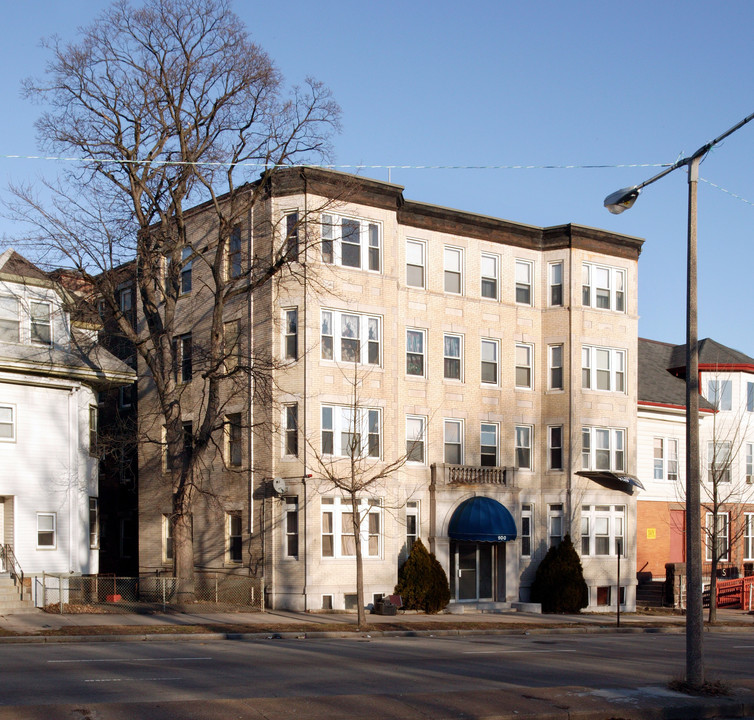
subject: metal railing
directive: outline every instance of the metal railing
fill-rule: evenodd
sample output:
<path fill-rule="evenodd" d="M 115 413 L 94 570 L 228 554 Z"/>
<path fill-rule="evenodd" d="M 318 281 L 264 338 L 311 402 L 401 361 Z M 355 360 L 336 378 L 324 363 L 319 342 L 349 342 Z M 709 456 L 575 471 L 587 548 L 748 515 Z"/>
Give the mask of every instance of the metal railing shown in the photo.
<path fill-rule="evenodd" d="M 754 577 L 750 576 L 744 578 L 725 580 L 718 579 L 716 583 L 716 607 L 721 608 L 740 608 L 747 611 L 752 609 L 752 604 L 754 593 Z M 710 599 L 710 590 L 706 589 L 703 593 L 703 607 L 709 607 Z"/>
<path fill-rule="evenodd" d="M 9 572 L 10 576 L 19 587 L 20 599 L 23 600 L 24 596 L 24 573 L 14 554 L 12 547 L 8 544 L 0 544 L 0 569 L 4 572 Z"/>

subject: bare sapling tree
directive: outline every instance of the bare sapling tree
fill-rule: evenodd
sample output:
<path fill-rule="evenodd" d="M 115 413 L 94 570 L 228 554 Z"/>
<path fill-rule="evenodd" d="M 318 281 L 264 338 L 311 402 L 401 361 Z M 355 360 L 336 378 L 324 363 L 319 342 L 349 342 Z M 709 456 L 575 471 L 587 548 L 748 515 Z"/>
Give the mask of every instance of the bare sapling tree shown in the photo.
<path fill-rule="evenodd" d="M 174 567 L 182 600 L 193 598 L 194 552 L 191 529 L 192 502 L 200 488 L 199 472 L 222 427 L 222 384 L 227 378 L 247 371 L 263 386 L 270 359 L 249 357 L 229 368 L 226 358 L 235 352 L 225 334 L 226 309 L 235 298 L 265 291 L 281 278 L 297 275 L 305 235 L 290 227 L 278 227 L 265 248 L 246 256 L 235 228 L 250 218 L 282 166 L 321 162 L 329 157 L 331 136 L 338 129 L 340 109 L 322 83 L 310 79 L 289 91 L 270 57 L 252 41 L 227 0 L 148 0 L 140 7 L 118 0 L 68 45 L 55 38 L 45 44 L 51 56 L 44 79 L 25 82 L 26 96 L 46 106 L 36 126 L 45 150 L 79 159 L 64 166 L 56 181 L 47 181 L 42 200 L 29 187 L 15 187 L 15 214 L 33 227 L 29 238 L 38 261 L 74 268 L 108 307 L 124 337 L 132 343 L 156 398 L 157 427 L 163 427 L 172 507 Z M 140 321 L 134 324 L 117 302 L 124 263 L 133 262 Z M 202 336 L 186 341 L 179 323 L 188 296 L 201 297 Z M 189 430 L 183 420 L 189 409 L 194 419 Z M 194 390 L 187 393 L 186 372 Z"/>
<path fill-rule="evenodd" d="M 356 567 L 356 596 L 358 629 L 365 629 L 367 625 L 364 597 L 363 543 L 375 543 L 374 554 L 378 552 L 379 538 L 382 532 L 383 512 L 388 508 L 397 508 L 402 500 L 393 492 L 389 492 L 385 482 L 412 459 L 412 447 L 407 447 L 407 451 L 393 458 L 386 458 L 382 440 L 382 419 L 380 409 L 370 406 L 363 392 L 364 381 L 369 371 L 361 372 L 358 365 L 354 363 L 351 374 L 343 369 L 343 375 L 349 386 L 350 400 L 347 406 L 323 407 L 323 413 L 342 412 L 340 421 L 323 416 L 321 443 L 308 442 L 316 462 L 315 477 L 322 477 L 322 483 L 340 492 L 349 511 L 342 529 L 343 543 L 349 546 L 347 555 L 354 554 Z"/>

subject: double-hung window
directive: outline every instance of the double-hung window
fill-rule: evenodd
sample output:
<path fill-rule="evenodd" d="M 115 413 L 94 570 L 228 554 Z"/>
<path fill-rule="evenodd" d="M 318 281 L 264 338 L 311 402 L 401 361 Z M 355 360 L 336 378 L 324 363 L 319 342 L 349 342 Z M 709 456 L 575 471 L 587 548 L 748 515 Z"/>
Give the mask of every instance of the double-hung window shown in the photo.
<path fill-rule="evenodd" d="M 224 323 L 224 361 L 226 372 L 230 372 L 239 366 L 241 359 L 241 329 L 239 320 L 235 320 Z"/>
<path fill-rule="evenodd" d="M 322 519 L 321 530 L 322 556 L 334 558 L 352 557 L 356 555 L 356 533 L 352 506 L 347 499 L 336 497 L 324 497 L 321 501 Z M 364 557 L 380 558 L 382 554 L 382 505 L 379 499 L 371 499 L 360 498 L 356 508 L 359 518 L 359 526 L 358 539 Z"/>
<path fill-rule="evenodd" d="M 480 432 L 480 462 L 481 466 L 493 467 L 498 466 L 499 428 L 497 424 L 493 423 L 481 423 Z"/>
<path fill-rule="evenodd" d="M 56 513 L 52 512 L 41 512 L 36 514 L 37 520 L 37 549 L 54 549 L 56 546 Z"/>
<path fill-rule="evenodd" d="M 552 345 L 548 347 L 549 359 L 549 390 L 563 390 L 563 345 Z"/>
<path fill-rule="evenodd" d="M 521 530 L 520 534 L 521 542 L 521 555 L 527 557 L 531 557 L 532 539 L 533 504 L 524 502 L 521 506 Z"/>
<path fill-rule="evenodd" d="M 549 296 L 550 306 L 554 307 L 563 305 L 563 262 L 556 262 L 549 265 Z"/>
<path fill-rule="evenodd" d="M 717 410 L 724 411 L 730 411 L 732 408 L 732 384 L 731 380 L 709 380 L 707 388 L 707 399 Z"/>
<path fill-rule="evenodd" d="M 481 266 L 481 297 L 498 300 L 499 272 L 499 256 L 491 254 L 482 253 L 480 262 Z"/>
<path fill-rule="evenodd" d="M 746 455 L 746 476 L 745 480 L 747 484 L 754 484 L 754 443 L 749 443 L 747 442 L 745 447 Z M 2 438 L 1 430 L 0 426 L 0 438 Z M 2 413 L 2 408 L 0 408 L 0 413 Z"/>
<path fill-rule="evenodd" d="M 376 408 L 355 408 L 348 406 L 321 406 L 321 428 L 322 454 L 345 457 L 367 457 L 379 458 L 381 450 L 381 411 Z"/>
<path fill-rule="evenodd" d="M 406 504 L 406 557 L 410 554 L 413 547 L 419 535 L 419 501 L 408 501 Z"/>
<path fill-rule="evenodd" d="M 299 553 L 298 548 L 299 544 L 298 517 L 298 496 L 284 497 L 284 504 L 283 508 L 284 516 L 284 555 L 288 558 L 297 558 Z"/>
<path fill-rule="evenodd" d="M 231 234 L 228 240 L 227 261 L 227 266 L 226 271 L 228 279 L 233 279 L 239 277 L 242 273 L 242 249 L 241 226 L 236 224 L 231 230 Z"/>
<path fill-rule="evenodd" d="M 498 384 L 498 366 L 499 344 L 498 340 L 484 339 L 481 342 L 481 382 L 485 384 L 490 384 L 494 385 Z"/>
<path fill-rule="evenodd" d="M 706 561 L 710 563 L 713 559 L 713 551 L 717 560 L 726 562 L 729 561 L 730 538 L 729 533 L 729 517 L 727 512 L 718 513 L 716 524 L 713 513 L 706 512 L 706 530 L 705 534 L 706 544 Z"/>
<path fill-rule="evenodd" d="M 550 426 L 548 429 L 548 440 L 549 466 L 551 470 L 563 470 L 563 426 Z"/>
<path fill-rule="evenodd" d="M 91 549 L 99 548 L 100 538 L 100 528 L 99 507 L 98 498 L 89 496 L 89 544 Z"/>
<path fill-rule="evenodd" d="M 564 525 L 563 521 L 564 515 L 563 505 L 562 503 L 548 505 L 548 531 L 549 547 L 558 547 L 562 541 Z"/>
<path fill-rule="evenodd" d="M 625 555 L 625 522 L 626 514 L 624 505 L 583 505 L 581 511 L 581 556 L 606 556 Z"/>
<path fill-rule="evenodd" d="M 234 510 L 226 513 L 226 562 L 230 564 L 241 564 L 243 559 L 242 511 L 238 510 Z"/>
<path fill-rule="evenodd" d="M 16 343 L 20 341 L 20 328 L 19 307 L 18 300 L 11 296 L 0 296 L 0 341 L 5 342 L 14 342 Z"/>
<path fill-rule="evenodd" d="M 458 335 L 445 334 L 443 337 L 444 378 L 449 379 L 462 380 L 462 350 L 463 346 L 462 337 Z"/>
<path fill-rule="evenodd" d="M 678 439 L 674 438 L 667 438 L 655 437 L 653 441 L 653 477 L 657 480 L 661 480 L 678 481 Z"/>
<path fill-rule="evenodd" d="M 625 294 L 626 276 L 626 271 L 622 269 L 588 263 L 583 263 L 582 268 L 582 303 L 584 307 L 625 312 L 626 306 Z"/>
<path fill-rule="evenodd" d="M 355 268 L 361 268 L 376 272 L 381 271 L 381 238 L 382 232 L 380 224 L 363 219 L 340 217 L 335 215 L 323 214 L 321 220 L 321 231 L 322 239 L 321 249 L 323 262 Z"/>
<path fill-rule="evenodd" d="M 451 464 L 459 465 L 463 464 L 463 420 L 446 419 L 444 422 L 444 463 Z"/>
<path fill-rule="evenodd" d="M 192 364 L 192 337 L 191 333 L 187 333 L 173 339 L 174 367 L 174 375 L 176 382 L 185 383 L 190 382 L 193 373 Z"/>
<path fill-rule="evenodd" d="M 227 462 L 230 467 L 240 467 L 242 464 L 242 413 L 233 413 L 226 416 L 226 422 Z"/>
<path fill-rule="evenodd" d="M 425 288 L 425 268 L 426 246 L 424 242 L 413 240 L 407 240 L 406 247 L 406 284 L 411 287 Z"/>
<path fill-rule="evenodd" d="M 0 406 L 0 442 L 11 442 L 15 440 L 16 434 L 16 408 L 14 405 L 4 404 Z"/>
<path fill-rule="evenodd" d="M 754 412 L 754 382 L 747 382 L 747 394 L 746 407 L 748 412 Z M 0 334 L 2 331 L 0 325 Z"/>
<path fill-rule="evenodd" d="M 532 305 L 532 284 L 533 266 L 530 261 L 520 260 L 516 260 L 515 265 L 515 300 L 517 304 L 528 305 Z"/>
<path fill-rule="evenodd" d="M 299 452 L 298 435 L 298 403 L 292 403 L 285 406 L 285 436 L 284 455 L 292 457 L 297 457 Z"/>
<path fill-rule="evenodd" d="M 625 430 L 616 428 L 588 427 L 582 427 L 582 469 L 585 470 L 625 472 Z"/>
<path fill-rule="evenodd" d="M 426 418 L 421 416 L 406 416 L 406 459 L 408 463 L 416 463 L 423 464 L 425 461 L 425 446 L 426 424 Z"/>
<path fill-rule="evenodd" d="M 532 363 L 533 349 L 531 345 L 525 344 L 516 344 L 515 351 L 515 385 L 517 389 L 532 389 Z"/>
<path fill-rule="evenodd" d="M 731 442 L 708 442 L 707 452 L 708 468 L 708 483 L 719 483 L 717 482 L 729 483 L 731 479 L 731 467 L 733 459 L 731 455 Z"/>
<path fill-rule="evenodd" d="M 406 334 L 406 375 L 424 377 L 426 364 L 425 359 L 425 347 L 426 331 L 418 329 L 407 329 Z"/>
<path fill-rule="evenodd" d="M 291 212 L 285 215 L 285 229 L 286 233 L 285 242 L 285 257 L 290 261 L 294 261 L 298 260 L 299 254 L 299 217 L 298 212 Z"/>
<path fill-rule="evenodd" d="M 52 341 L 51 338 L 51 308 L 49 303 L 30 301 L 31 342 L 37 344 L 50 345 Z"/>
<path fill-rule="evenodd" d="M 90 455 L 97 455 L 98 451 L 98 407 L 94 405 L 89 405 L 89 451 Z"/>
<path fill-rule="evenodd" d="M 754 513 L 744 513 L 744 560 L 749 561 L 754 560 Z"/>
<path fill-rule="evenodd" d="M 332 310 L 323 310 L 321 314 L 321 359 L 376 365 L 380 365 L 380 328 L 381 322 L 379 317 L 363 315 Z"/>
<path fill-rule="evenodd" d="M 586 346 L 582 346 L 582 388 L 625 393 L 626 389 L 626 351 L 621 349 Z"/>
<path fill-rule="evenodd" d="M 194 252 L 192 247 L 184 247 L 181 253 L 180 287 L 180 294 L 187 294 L 191 292 L 192 288 L 192 267 L 193 261 L 192 256 Z"/>
<path fill-rule="evenodd" d="M 284 323 L 285 333 L 284 337 L 285 351 L 285 358 L 291 360 L 296 360 L 298 355 L 298 312 L 297 308 L 292 308 L 284 310 Z"/>
<path fill-rule="evenodd" d="M 530 426 L 515 426 L 515 452 L 516 468 L 529 470 L 533 470 L 532 440 L 533 428 Z"/>
<path fill-rule="evenodd" d="M 463 250 L 459 248 L 449 247 L 444 247 L 444 289 L 446 293 L 458 294 L 462 294 L 463 290 Z"/>

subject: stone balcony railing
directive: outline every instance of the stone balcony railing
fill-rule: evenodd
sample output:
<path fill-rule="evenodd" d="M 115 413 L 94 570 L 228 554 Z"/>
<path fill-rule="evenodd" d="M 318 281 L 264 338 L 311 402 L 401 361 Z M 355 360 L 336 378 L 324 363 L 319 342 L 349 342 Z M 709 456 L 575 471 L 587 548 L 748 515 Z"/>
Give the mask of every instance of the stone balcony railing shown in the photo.
<path fill-rule="evenodd" d="M 453 485 L 477 485 L 482 484 L 512 487 L 514 475 L 513 468 L 464 465 L 432 464 L 433 479 L 436 484 Z"/>

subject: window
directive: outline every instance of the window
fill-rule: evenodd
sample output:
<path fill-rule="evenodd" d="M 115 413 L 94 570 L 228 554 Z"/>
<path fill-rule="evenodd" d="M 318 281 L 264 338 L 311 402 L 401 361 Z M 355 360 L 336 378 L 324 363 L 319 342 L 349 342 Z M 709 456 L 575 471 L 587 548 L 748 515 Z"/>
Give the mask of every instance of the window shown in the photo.
<path fill-rule="evenodd" d="M 499 445 L 498 441 L 499 433 L 497 424 L 489 423 L 482 423 L 480 430 L 480 465 L 492 467 L 498 466 L 498 449 Z"/>
<path fill-rule="evenodd" d="M 446 293 L 461 294 L 463 291 L 463 253 L 462 249 L 449 247 L 444 247 L 444 289 Z"/>
<path fill-rule="evenodd" d="M 242 275 L 242 250 L 241 225 L 236 225 L 232 228 L 230 237 L 228 241 L 227 262 L 227 278 L 233 279 Z"/>
<path fill-rule="evenodd" d="M 481 297 L 497 300 L 498 295 L 499 258 L 497 255 L 485 254 L 481 255 Z"/>
<path fill-rule="evenodd" d="M 678 440 L 674 438 L 660 438 L 654 437 L 654 472 L 653 477 L 657 480 L 663 480 L 678 481 Z"/>
<path fill-rule="evenodd" d="M 406 504 L 406 556 L 409 555 L 419 535 L 419 501 L 408 501 Z"/>
<path fill-rule="evenodd" d="M 708 464 L 708 482 L 713 483 L 719 482 L 728 483 L 731 479 L 731 466 L 733 458 L 731 456 L 731 442 L 708 442 L 707 454 Z"/>
<path fill-rule="evenodd" d="M 746 476 L 745 480 L 747 484 L 754 484 L 754 443 L 746 443 Z M 2 436 L 2 431 L 0 425 L 0 439 Z M 3 411 L 0 407 L 0 413 Z"/>
<path fill-rule="evenodd" d="M 321 315 L 321 347 L 322 359 L 378 365 L 380 364 L 380 318 L 336 311 L 325 310 Z"/>
<path fill-rule="evenodd" d="M 234 370 L 239 366 L 241 359 L 241 340 L 240 321 L 237 320 L 224 323 L 225 363 L 226 372 L 230 372 Z"/>
<path fill-rule="evenodd" d="M 414 416 L 406 416 L 406 458 L 408 463 L 418 463 L 423 464 L 425 461 L 425 440 L 426 418 Z"/>
<path fill-rule="evenodd" d="M 754 412 L 754 382 L 747 382 L 747 412 Z M 0 331 L 1 334 L 1 328 Z"/>
<path fill-rule="evenodd" d="M 356 268 L 362 268 L 377 272 L 381 270 L 381 225 L 361 219 L 341 218 L 334 215 L 322 215 L 321 223 L 322 241 L 321 249 L 323 262 Z"/>
<path fill-rule="evenodd" d="M 297 457 L 299 452 L 298 441 L 298 403 L 285 405 L 285 455 L 290 456 Z"/>
<path fill-rule="evenodd" d="M 7 342 L 20 342 L 20 324 L 18 302 L 16 298 L 9 296 L 0 296 L 0 341 Z"/>
<path fill-rule="evenodd" d="M 226 562 L 230 564 L 241 564 L 243 559 L 242 515 L 241 510 L 235 510 L 226 513 Z"/>
<path fill-rule="evenodd" d="M 346 498 L 330 498 L 324 497 L 322 501 L 322 556 L 335 558 L 352 557 L 356 554 L 356 544 L 354 520 L 350 503 Z M 382 508 L 380 499 L 362 499 L 358 500 L 357 510 L 359 514 L 360 526 L 359 539 L 363 555 L 367 557 L 382 557 Z"/>
<path fill-rule="evenodd" d="M 600 309 L 613 310 L 617 312 L 625 312 L 625 292 L 626 274 L 625 270 L 611 267 L 596 265 L 589 263 L 584 263 L 582 267 L 582 306 Z"/>
<path fill-rule="evenodd" d="M 729 380 L 708 380 L 708 390 L 707 399 L 717 410 L 724 411 L 730 411 L 732 408 L 732 382 Z"/>
<path fill-rule="evenodd" d="M 563 345 L 553 345 L 548 348 L 549 356 L 549 376 L 550 390 L 563 390 Z"/>
<path fill-rule="evenodd" d="M 550 305 L 554 307 L 563 305 L 563 262 L 558 262 L 549 264 L 549 273 Z"/>
<path fill-rule="evenodd" d="M 444 367 L 444 378 L 449 379 L 462 380 L 462 337 L 458 335 L 454 335 L 444 334 L 443 339 Z"/>
<path fill-rule="evenodd" d="M 531 557 L 532 537 L 532 528 L 533 508 L 532 504 L 524 503 L 521 507 L 521 530 L 520 534 L 521 540 L 521 555 L 527 557 Z"/>
<path fill-rule="evenodd" d="M 168 514 L 163 514 L 162 519 L 162 536 L 163 562 L 171 562 L 174 558 L 173 524 L 172 516 Z"/>
<path fill-rule="evenodd" d="M 0 442 L 9 442 L 15 440 L 15 406 L 11 405 L 0 405 Z"/>
<path fill-rule="evenodd" d="M 132 385 L 122 386 L 119 389 L 119 400 L 118 404 L 120 409 L 127 409 L 132 407 L 135 385 L 131 384 Z"/>
<path fill-rule="evenodd" d="M 551 470 L 563 470 L 563 426 L 550 426 L 548 429 L 549 466 Z"/>
<path fill-rule="evenodd" d="M 463 421 L 446 419 L 444 422 L 444 462 L 448 464 L 454 464 L 459 465 L 463 464 Z"/>
<path fill-rule="evenodd" d="M 54 549 L 56 546 L 56 513 L 37 513 L 37 549 Z"/>
<path fill-rule="evenodd" d="M 594 556 L 625 555 L 625 505 L 583 505 L 581 515 L 581 556 Z"/>
<path fill-rule="evenodd" d="M 174 367 L 174 372 L 175 382 L 184 383 L 190 382 L 192 375 L 192 336 L 190 332 L 173 339 Z"/>
<path fill-rule="evenodd" d="M 119 296 L 119 305 L 121 312 L 125 315 L 130 315 L 133 303 L 133 295 L 131 287 L 120 289 Z"/>
<path fill-rule="evenodd" d="M 406 249 L 406 282 L 408 286 L 421 288 L 425 288 L 425 243 L 413 240 L 407 240 Z"/>
<path fill-rule="evenodd" d="M 744 518 L 744 559 L 749 561 L 754 560 L 754 514 L 750 513 L 745 513 Z"/>
<path fill-rule="evenodd" d="M 91 549 L 98 549 L 100 540 L 99 536 L 100 530 L 98 497 L 89 497 L 89 540 Z"/>
<path fill-rule="evenodd" d="M 284 556 L 288 558 L 298 558 L 299 533 L 298 528 L 298 496 L 284 497 L 284 505 L 283 509 L 284 517 Z"/>
<path fill-rule="evenodd" d="M 31 331 L 31 342 L 37 344 L 51 345 L 51 335 L 50 304 L 41 302 L 30 302 L 30 309 Z"/>
<path fill-rule="evenodd" d="M 424 377 L 425 372 L 425 330 L 408 329 L 406 332 L 406 372 L 408 375 Z"/>
<path fill-rule="evenodd" d="M 515 353 L 515 385 L 517 389 L 532 389 L 532 361 L 533 349 L 531 345 L 521 344 L 516 344 Z"/>
<path fill-rule="evenodd" d="M 532 305 L 532 263 L 528 261 L 516 260 L 515 265 L 515 300 L 517 304 Z"/>
<path fill-rule="evenodd" d="M 338 456 L 380 457 L 381 447 L 381 414 L 379 409 L 365 408 L 355 408 L 347 406 L 322 406 L 321 411 L 322 424 L 321 429 L 322 454 Z"/>
<path fill-rule="evenodd" d="M 227 462 L 230 467 L 240 467 L 242 464 L 242 413 L 233 413 L 226 416 L 227 448 Z"/>
<path fill-rule="evenodd" d="M 625 381 L 626 351 L 618 349 L 582 346 L 582 387 L 586 389 L 592 389 L 617 392 L 625 392 Z"/>
<path fill-rule="evenodd" d="M 718 561 L 729 561 L 729 520 L 728 513 L 717 513 L 717 528 L 714 527 L 713 518 L 713 513 L 706 512 L 706 531 L 705 535 L 706 545 L 706 561 L 710 563 L 713 559 L 713 551 Z"/>
<path fill-rule="evenodd" d="M 548 506 L 548 531 L 549 547 L 556 547 L 560 545 L 563 537 L 563 504 L 552 504 Z"/>
<path fill-rule="evenodd" d="M 182 249 L 181 258 L 180 285 L 180 294 L 186 294 L 191 292 L 192 288 L 192 269 L 193 259 L 191 259 L 194 251 L 190 246 Z"/>
<path fill-rule="evenodd" d="M 297 212 L 292 212 L 285 216 L 286 239 L 285 240 L 285 252 L 286 258 L 290 261 L 297 261 L 299 257 L 299 217 Z"/>
<path fill-rule="evenodd" d="M 582 470 L 603 470 L 621 472 L 625 472 L 625 430 L 613 428 L 582 427 Z"/>
<path fill-rule="evenodd" d="M 89 408 L 89 451 L 90 455 L 96 455 L 98 450 L 98 407 L 92 404 Z"/>
<path fill-rule="evenodd" d="M 481 383 L 497 385 L 498 381 L 498 341 L 494 340 L 483 340 L 481 342 Z"/>
<path fill-rule="evenodd" d="M 285 345 L 285 359 L 296 360 L 298 355 L 298 312 L 296 308 L 284 310 L 285 335 L 284 339 Z"/>
<path fill-rule="evenodd" d="M 515 450 L 516 468 L 532 470 L 532 426 L 515 426 Z"/>

